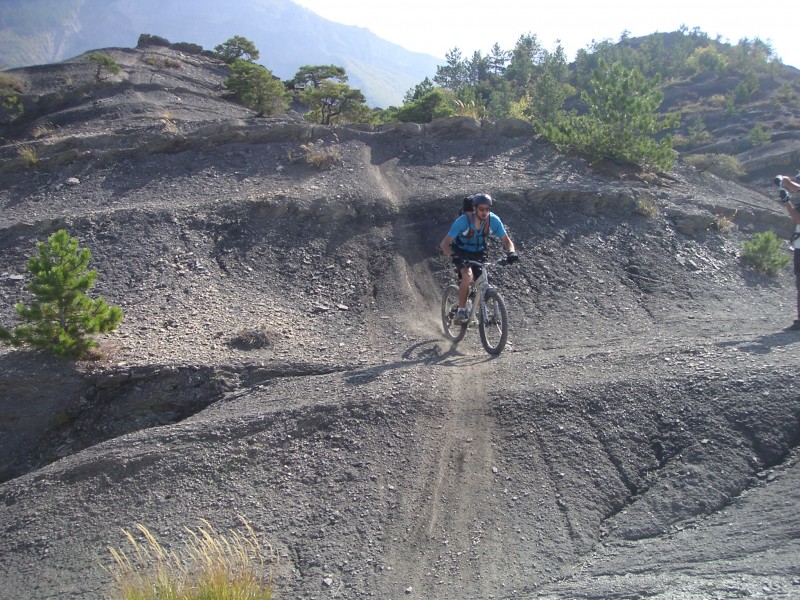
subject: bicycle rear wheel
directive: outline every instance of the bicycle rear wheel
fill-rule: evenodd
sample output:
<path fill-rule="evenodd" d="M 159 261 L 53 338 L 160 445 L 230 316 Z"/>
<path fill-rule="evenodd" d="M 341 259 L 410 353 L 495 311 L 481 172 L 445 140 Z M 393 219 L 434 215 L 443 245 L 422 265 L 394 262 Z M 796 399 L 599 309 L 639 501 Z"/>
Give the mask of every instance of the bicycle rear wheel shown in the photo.
<path fill-rule="evenodd" d="M 458 342 L 464 338 L 467 330 L 467 323 L 459 324 L 453 323 L 453 319 L 458 308 L 459 288 L 456 284 L 450 284 L 445 290 L 442 298 L 441 311 L 442 322 L 445 336 L 453 342 Z"/>
<path fill-rule="evenodd" d="M 507 312 L 504 301 L 498 292 L 494 290 L 488 290 L 485 295 L 483 307 L 478 316 L 480 337 L 483 347 L 489 354 L 496 355 L 500 354 L 506 345 L 508 334 L 508 323 Z"/>

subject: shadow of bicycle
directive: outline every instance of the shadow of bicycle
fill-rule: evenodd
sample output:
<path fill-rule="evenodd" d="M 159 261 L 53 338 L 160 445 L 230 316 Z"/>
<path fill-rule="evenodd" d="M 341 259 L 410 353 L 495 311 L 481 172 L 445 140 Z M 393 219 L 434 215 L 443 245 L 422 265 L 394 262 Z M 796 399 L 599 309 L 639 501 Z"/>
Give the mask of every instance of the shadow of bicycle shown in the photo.
<path fill-rule="evenodd" d="M 400 360 L 380 365 L 367 367 L 348 372 L 344 377 L 347 382 L 354 385 L 368 383 L 377 379 L 386 372 L 422 365 L 463 368 L 487 362 L 495 358 L 487 355 L 467 355 L 459 351 L 456 346 L 439 339 L 430 339 L 413 344 L 402 353 Z M 445 351 L 444 346 L 449 346 Z"/>

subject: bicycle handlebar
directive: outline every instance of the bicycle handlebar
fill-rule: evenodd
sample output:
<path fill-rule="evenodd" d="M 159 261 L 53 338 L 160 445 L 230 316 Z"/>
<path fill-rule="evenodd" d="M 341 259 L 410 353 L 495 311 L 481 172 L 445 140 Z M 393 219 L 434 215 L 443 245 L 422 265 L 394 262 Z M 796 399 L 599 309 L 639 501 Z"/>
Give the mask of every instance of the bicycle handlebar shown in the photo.
<path fill-rule="evenodd" d="M 499 266 L 505 266 L 509 264 L 507 258 L 504 257 L 495 261 L 483 262 L 478 261 L 470 260 L 465 261 L 466 264 L 472 266 L 488 267 Z"/>

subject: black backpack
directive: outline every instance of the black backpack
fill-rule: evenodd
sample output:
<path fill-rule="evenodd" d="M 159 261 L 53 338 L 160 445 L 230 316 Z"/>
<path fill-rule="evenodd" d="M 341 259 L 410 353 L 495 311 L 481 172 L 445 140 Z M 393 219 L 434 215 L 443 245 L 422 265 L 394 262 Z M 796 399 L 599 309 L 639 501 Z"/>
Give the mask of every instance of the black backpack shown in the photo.
<path fill-rule="evenodd" d="M 469 234 L 465 237 L 469 240 L 472 236 L 472 225 L 474 222 L 474 215 L 472 214 L 474 210 L 473 201 L 473 196 L 465 196 L 462 201 L 462 205 L 459 211 L 459 216 L 466 214 L 468 215 L 470 226 Z M 489 234 L 489 220 L 488 218 L 484 220 L 482 235 L 487 238 Z"/>
<path fill-rule="evenodd" d="M 469 212 L 473 212 L 474 209 L 472 196 L 465 196 L 462 201 L 462 206 L 459 212 L 459 216 Z"/>

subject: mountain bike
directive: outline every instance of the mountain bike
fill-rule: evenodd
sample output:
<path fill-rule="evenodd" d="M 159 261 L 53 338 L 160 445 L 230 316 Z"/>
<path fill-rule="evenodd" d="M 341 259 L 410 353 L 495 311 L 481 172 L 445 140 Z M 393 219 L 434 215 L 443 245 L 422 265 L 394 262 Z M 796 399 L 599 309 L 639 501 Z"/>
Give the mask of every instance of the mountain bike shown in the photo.
<path fill-rule="evenodd" d="M 504 300 L 495 287 L 489 283 L 489 270 L 495 266 L 506 265 L 508 261 L 504 258 L 496 261 L 488 262 L 468 261 L 469 266 L 481 267 L 481 275 L 471 283 L 466 307 L 469 316 L 464 323 L 455 323 L 454 318 L 458 309 L 459 286 L 455 284 L 448 285 L 443 293 L 441 308 L 442 321 L 445 336 L 456 344 L 463 339 L 469 326 L 477 322 L 482 346 L 490 355 L 499 355 L 506 345 L 508 334 L 508 318 Z"/>

